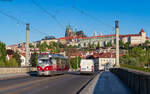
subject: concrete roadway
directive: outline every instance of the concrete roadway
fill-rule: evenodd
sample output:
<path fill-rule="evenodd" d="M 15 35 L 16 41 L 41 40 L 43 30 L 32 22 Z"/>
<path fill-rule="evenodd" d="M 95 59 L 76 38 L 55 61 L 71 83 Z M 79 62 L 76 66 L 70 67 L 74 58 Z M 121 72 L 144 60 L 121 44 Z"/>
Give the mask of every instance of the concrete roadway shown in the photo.
<path fill-rule="evenodd" d="M 6 80 L 0 80 L 0 94 L 75 94 L 84 86 L 86 82 L 94 76 L 92 75 L 79 75 L 79 73 L 69 73 L 67 74 L 54 76 L 48 77 L 40 77 L 32 76 L 19 78 L 15 78 Z"/>

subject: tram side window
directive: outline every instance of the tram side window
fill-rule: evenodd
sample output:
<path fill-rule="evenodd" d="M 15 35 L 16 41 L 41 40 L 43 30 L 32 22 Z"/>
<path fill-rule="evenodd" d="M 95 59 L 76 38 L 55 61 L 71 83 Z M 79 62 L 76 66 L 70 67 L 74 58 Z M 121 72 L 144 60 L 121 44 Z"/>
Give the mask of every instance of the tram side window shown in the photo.
<path fill-rule="evenodd" d="M 57 63 L 56 64 L 57 60 L 55 59 L 53 59 L 51 60 L 53 65 L 56 65 Z"/>
<path fill-rule="evenodd" d="M 60 58 L 56 59 L 58 60 L 58 65 L 61 65 L 61 59 Z"/>
<path fill-rule="evenodd" d="M 52 65 L 53 63 L 52 62 L 52 58 L 49 59 L 49 64 Z"/>
<path fill-rule="evenodd" d="M 62 59 L 62 67 L 65 68 L 65 63 L 66 65 L 65 59 Z"/>

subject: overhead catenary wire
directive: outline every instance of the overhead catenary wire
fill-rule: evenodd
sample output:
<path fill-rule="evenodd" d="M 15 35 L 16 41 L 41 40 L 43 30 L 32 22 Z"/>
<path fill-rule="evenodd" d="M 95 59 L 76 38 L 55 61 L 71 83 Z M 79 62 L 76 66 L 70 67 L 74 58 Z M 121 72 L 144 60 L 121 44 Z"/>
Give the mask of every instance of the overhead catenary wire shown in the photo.
<path fill-rule="evenodd" d="M 112 28 L 112 31 L 116 30 L 115 29 L 115 27 L 111 25 L 104 22 L 98 18 L 80 9 L 74 6 L 72 6 L 72 8 L 79 12 L 83 15 L 87 16 L 96 21 L 110 28 Z"/>
<path fill-rule="evenodd" d="M 7 12 L 2 12 L 4 11 L 0 10 L 0 14 L 1 14 L 8 17 L 9 18 L 17 22 L 18 23 L 23 24 L 21 25 L 26 25 L 26 22 L 25 22 L 21 20 L 16 17 L 6 13 Z M 43 32 L 42 32 L 36 28 L 31 25 L 30 24 L 31 31 L 36 32 L 38 32 L 44 35 L 49 35 L 47 34 Z"/>
<path fill-rule="evenodd" d="M 34 0 L 32 0 L 33 4 L 36 6 L 49 16 L 59 25 L 61 29 L 65 30 L 64 26 L 63 25 L 56 17 L 56 16 L 49 12 L 39 4 Z"/>

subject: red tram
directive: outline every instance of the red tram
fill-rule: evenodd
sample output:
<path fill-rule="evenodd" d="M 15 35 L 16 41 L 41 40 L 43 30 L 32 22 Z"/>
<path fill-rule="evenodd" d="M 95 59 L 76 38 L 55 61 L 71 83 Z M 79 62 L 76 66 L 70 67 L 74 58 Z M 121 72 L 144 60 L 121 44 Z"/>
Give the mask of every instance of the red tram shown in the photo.
<path fill-rule="evenodd" d="M 57 54 L 42 53 L 38 56 L 38 62 L 37 66 L 38 74 L 39 76 L 44 75 L 49 75 L 62 74 L 66 73 L 69 69 L 68 60 L 69 59 L 65 56 Z"/>

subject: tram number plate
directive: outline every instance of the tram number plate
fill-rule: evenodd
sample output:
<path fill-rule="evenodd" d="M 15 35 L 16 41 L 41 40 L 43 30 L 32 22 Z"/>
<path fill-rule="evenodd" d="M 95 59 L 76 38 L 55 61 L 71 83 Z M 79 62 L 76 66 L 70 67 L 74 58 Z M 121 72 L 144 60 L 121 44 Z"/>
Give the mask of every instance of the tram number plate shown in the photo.
<path fill-rule="evenodd" d="M 82 68 L 82 70 L 86 70 L 86 68 Z"/>

